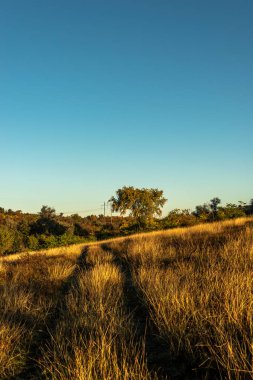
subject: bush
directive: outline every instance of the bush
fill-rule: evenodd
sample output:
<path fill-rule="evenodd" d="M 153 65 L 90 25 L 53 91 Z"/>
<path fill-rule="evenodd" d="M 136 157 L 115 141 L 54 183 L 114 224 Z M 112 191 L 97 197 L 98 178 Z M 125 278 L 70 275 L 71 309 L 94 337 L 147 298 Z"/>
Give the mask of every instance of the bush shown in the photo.
<path fill-rule="evenodd" d="M 14 235 L 15 235 L 11 229 L 6 226 L 2 225 L 4 226 L 0 226 L 0 255 L 4 255 L 4 254 L 12 252 L 14 241 Z"/>
<path fill-rule="evenodd" d="M 220 207 L 217 214 L 217 218 L 220 220 L 227 219 L 231 219 L 245 216 L 246 215 L 244 210 L 238 206 L 234 204 L 227 204 L 226 207 Z"/>
<path fill-rule="evenodd" d="M 13 235 L 13 242 L 11 251 L 14 253 L 15 252 L 19 252 L 23 250 L 24 250 L 25 246 L 24 241 L 24 237 L 21 232 L 17 231 L 15 231 Z"/>
<path fill-rule="evenodd" d="M 190 210 L 185 210 L 173 209 L 163 221 L 163 227 L 166 228 L 184 227 L 189 226 L 196 224 L 197 220 L 196 216 L 195 216 L 188 211 Z"/>
<path fill-rule="evenodd" d="M 75 237 L 75 236 L 65 233 L 67 234 L 64 234 L 58 237 L 58 245 L 68 245 L 74 243 L 80 239 L 76 238 Z"/>
<path fill-rule="evenodd" d="M 36 250 L 39 249 L 39 242 L 37 238 L 33 235 L 32 235 L 28 237 L 28 248 L 32 250 Z"/>
<path fill-rule="evenodd" d="M 38 241 L 38 248 L 41 249 L 53 248 L 58 246 L 58 238 L 53 235 L 48 235 L 50 236 L 44 235 L 40 235 Z"/>

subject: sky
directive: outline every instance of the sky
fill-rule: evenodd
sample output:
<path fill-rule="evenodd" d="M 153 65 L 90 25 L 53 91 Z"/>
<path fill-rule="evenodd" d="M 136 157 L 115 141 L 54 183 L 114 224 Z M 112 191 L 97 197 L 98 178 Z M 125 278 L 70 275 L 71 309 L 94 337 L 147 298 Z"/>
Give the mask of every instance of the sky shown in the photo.
<path fill-rule="evenodd" d="M 253 196 L 253 148 L 253 0 L 100 0 L 7 0 L 0 3 L 0 206 L 25 211 L 38 212 L 43 204 L 53 207 L 59 212 L 78 212 L 83 215 L 102 213 L 102 205 L 122 186 L 129 186 L 162 189 L 168 201 L 163 214 L 175 208 L 192 209 L 218 195 L 224 203 L 250 200 Z"/>

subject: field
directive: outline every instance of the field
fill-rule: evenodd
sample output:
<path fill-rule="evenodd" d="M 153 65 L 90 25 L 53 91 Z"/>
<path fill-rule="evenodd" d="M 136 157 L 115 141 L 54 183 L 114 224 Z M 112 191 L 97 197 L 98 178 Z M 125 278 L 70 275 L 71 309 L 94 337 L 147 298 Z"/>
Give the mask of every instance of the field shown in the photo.
<path fill-rule="evenodd" d="M 189 379 L 211 380 L 222 379 L 253 379 L 253 218 L 242 218 L 237 220 L 138 235 L 101 242 L 96 244 L 82 245 L 40 252 L 15 255 L 1 259 L 0 264 L 0 379 L 108 380 Z"/>

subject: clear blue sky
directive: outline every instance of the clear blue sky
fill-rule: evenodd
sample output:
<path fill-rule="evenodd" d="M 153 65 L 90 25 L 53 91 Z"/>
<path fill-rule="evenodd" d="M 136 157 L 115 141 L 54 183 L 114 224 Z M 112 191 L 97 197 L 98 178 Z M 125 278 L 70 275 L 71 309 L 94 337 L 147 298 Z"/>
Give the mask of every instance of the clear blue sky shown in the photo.
<path fill-rule="evenodd" d="M 175 208 L 192 208 L 218 195 L 224 202 L 249 201 L 253 196 L 253 4 L 252 0 L 119 0 L 42 0 L 7 0 L 0 3 L 0 207 L 38 212 L 43 204 L 55 207 L 57 211 L 73 211 L 97 209 L 122 186 L 153 187 L 163 189 L 168 201 L 165 211 Z"/>

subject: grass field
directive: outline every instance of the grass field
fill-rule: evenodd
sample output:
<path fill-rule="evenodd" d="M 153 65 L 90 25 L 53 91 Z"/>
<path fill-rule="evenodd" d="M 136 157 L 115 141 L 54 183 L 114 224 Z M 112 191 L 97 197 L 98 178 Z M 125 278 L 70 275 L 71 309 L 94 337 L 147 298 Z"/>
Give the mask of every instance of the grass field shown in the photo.
<path fill-rule="evenodd" d="M 206 380 L 225 379 L 253 379 L 253 218 L 244 218 L 233 221 L 207 224 L 187 228 L 143 234 L 96 243 L 55 249 L 45 252 L 15 255 L 0 259 L 0 379 L 18 379 L 93 380 L 196 379 Z"/>

